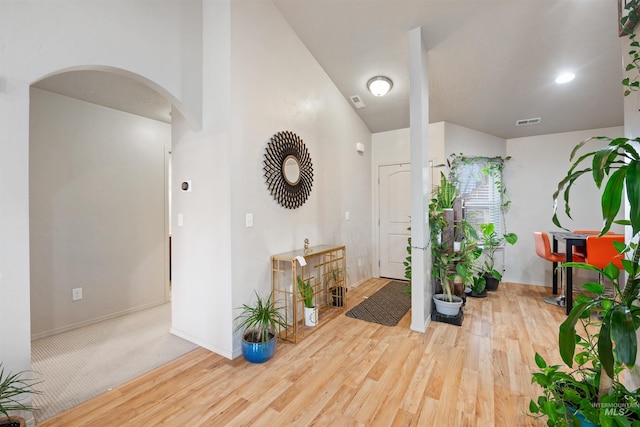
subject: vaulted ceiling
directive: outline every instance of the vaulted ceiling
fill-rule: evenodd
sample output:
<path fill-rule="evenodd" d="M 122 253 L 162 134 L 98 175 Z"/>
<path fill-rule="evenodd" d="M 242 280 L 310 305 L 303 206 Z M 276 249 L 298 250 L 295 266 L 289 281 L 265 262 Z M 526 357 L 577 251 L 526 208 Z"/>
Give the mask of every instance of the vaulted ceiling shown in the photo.
<path fill-rule="evenodd" d="M 421 26 L 429 55 L 430 122 L 446 121 L 504 138 L 508 138 L 623 125 L 622 50 L 617 24 L 618 7 L 615 0 L 330 0 L 272 0 L 285 19 L 348 101 L 352 95 L 360 96 L 366 107 L 355 110 L 373 133 L 409 127 L 408 31 Z M 168 104 L 156 93 L 127 79 L 101 72 L 75 71 L 71 74 L 54 76 L 35 85 L 44 89 L 168 122 Z M 375 97 L 366 90 L 366 81 L 377 74 L 393 79 L 393 89 L 384 97 Z M 577 75 L 574 81 L 558 86 L 553 79 L 562 70 L 571 70 Z M 516 126 L 516 120 L 540 118 L 540 124 Z"/>

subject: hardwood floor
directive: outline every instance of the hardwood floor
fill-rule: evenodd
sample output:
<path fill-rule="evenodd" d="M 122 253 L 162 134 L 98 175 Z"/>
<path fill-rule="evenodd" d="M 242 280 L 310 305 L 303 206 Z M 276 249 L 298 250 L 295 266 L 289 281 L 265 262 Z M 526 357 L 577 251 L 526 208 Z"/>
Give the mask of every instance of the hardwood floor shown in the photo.
<path fill-rule="evenodd" d="M 531 373 L 536 370 L 534 356 L 536 351 L 552 363 L 560 363 L 556 342 L 559 323 L 565 318 L 563 309 L 542 302 L 540 297 L 551 295 L 550 288 L 502 283 L 499 289 L 483 299 L 468 298 L 462 327 L 432 321 L 425 335 L 411 331 L 409 312 L 396 327 L 387 327 L 340 315 L 297 345 L 281 342 L 274 358 L 262 365 L 252 365 L 240 357 L 231 361 L 203 349 L 198 349 L 170 363 L 39 424 L 43 427 L 64 426 L 114 426 L 124 424 L 143 426 L 290 426 L 539 426 L 545 423 L 526 416 L 530 397 L 537 395 L 537 386 L 531 384 Z M 372 279 L 349 292 L 348 305 L 353 307 L 388 281 L 383 279 Z"/>

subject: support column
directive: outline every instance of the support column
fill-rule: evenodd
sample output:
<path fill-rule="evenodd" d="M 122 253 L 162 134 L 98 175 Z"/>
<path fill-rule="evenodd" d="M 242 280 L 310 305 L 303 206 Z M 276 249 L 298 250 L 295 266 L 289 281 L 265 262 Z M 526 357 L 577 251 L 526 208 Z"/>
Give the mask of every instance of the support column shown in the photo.
<path fill-rule="evenodd" d="M 428 94 L 427 51 L 423 41 L 421 28 L 416 28 L 409 31 L 410 108 L 411 197 L 411 228 L 412 250 L 412 312 L 411 329 L 420 332 L 425 332 L 430 319 L 432 291 L 431 280 L 431 253 L 429 243 L 428 206 L 430 192 L 428 151 L 429 99 Z"/>

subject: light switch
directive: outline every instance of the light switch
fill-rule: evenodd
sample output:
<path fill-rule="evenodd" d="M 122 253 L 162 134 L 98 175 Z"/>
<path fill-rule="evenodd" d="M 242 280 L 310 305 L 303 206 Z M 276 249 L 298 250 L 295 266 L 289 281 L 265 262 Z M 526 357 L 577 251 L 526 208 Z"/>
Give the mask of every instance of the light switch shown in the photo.
<path fill-rule="evenodd" d="M 182 227 L 184 223 L 184 221 L 183 214 L 179 213 L 181 214 L 177 214 L 177 222 L 179 227 Z"/>
<path fill-rule="evenodd" d="M 246 228 L 250 228 L 253 227 L 253 214 L 251 213 L 246 213 L 245 218 L 245 222 Z"/>
<path fill-rule="evenodd" d="M 351 211 L 345 211 L 345 220 L 350 220 L 351 217 L 350 212 Z"/>

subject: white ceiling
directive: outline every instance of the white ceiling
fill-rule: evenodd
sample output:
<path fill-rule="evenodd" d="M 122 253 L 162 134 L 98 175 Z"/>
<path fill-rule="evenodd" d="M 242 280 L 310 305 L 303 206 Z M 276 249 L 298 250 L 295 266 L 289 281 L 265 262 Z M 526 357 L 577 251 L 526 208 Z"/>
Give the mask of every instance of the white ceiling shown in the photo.
<path fill-rule="evenodd" d="M 510 138 L 623 125 L 623 115 L 621 43 L 617 31 L 617 0 L 272 0 L 285 19 L 349 102 L 352 95 L 360 96 L 367 107 L 355 110 L 373 133 L 409 127 L 408 30 L 421 26 L 429 52 L 430 122 L 446 121 L 505 138 Z M 33 86 L 168 122 L 169 104 L 153 91 L 128 79 L 104 72 L 76 71 L 51 77 Z M 386 75 L 394 81 L 390 94 L 380 98 L 373 97 L 366 89 L 367 80 L 376 75 Z M 552 82 L 563 69 L 571 69 L 578 75 L 573 82 L 560 86 Z M 541 117 L 541 124 L 515 127 L 516 120 Z"/>

